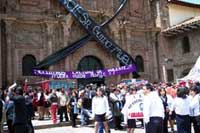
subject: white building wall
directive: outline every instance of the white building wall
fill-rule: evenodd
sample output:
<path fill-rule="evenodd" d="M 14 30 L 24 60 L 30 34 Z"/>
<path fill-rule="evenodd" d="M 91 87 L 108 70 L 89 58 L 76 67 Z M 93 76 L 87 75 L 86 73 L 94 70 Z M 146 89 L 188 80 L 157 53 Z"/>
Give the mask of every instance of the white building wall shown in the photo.
<path fill-rule="evenodd" d="M 186 20 L 196 16 L 200 16 L 200 8 L 193 8 L 179 5 L 171 4 L 169 4 L 169 12 L 170 26 L 172 26 L 180 23 Z"/>

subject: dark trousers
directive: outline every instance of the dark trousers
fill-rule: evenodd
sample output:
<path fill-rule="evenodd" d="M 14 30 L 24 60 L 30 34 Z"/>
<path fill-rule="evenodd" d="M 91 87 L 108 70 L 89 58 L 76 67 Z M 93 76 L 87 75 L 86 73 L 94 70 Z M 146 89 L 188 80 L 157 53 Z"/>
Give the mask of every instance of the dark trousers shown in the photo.
<path fill-rule="evenodd" d="M 13 121 L 11 120 L 7 120 L 8 129 L 9 133 L 14 133 Z"/>
<path fill-rule="evenodd" d="M 141 126 L 143 129 L 144 125 L 144 120 L 143 119 L 139 119 L 137 120 L 141 122 Z"/>
<path fill-rule="evenodd" d="M 195 117 L 190 117 L 190 120 L 193 125 L 194 131 L 196 133 L 200 133 L 200 121 L 199 123 Z"/>
<path fill-rule="evenodd" d="M 177 113 L 176 117 L 177 129 L 177 133 L 191 133 L 191 130 L 190 119 L 189 115 L 178 115 Z"/>
<path fill-rule="evenodd" d="M 31 120 L 28 120 L 27 129 L 28 133 L 34 133 L 34 128 Z"/>
<path fill-rule="evenodd" d="M 168 133 L 168 115 L 165 114 L 165 117 L 163 121 L 163 133 Z"/>
<path fill-rule="evenodd" d="M 67 109 L 66 106 L 61 106 L 59 110 L 60 118 L 60 122 L 64 121 L 63 120 L 63 114 L 65 118 L 65 121 L 68 121 Z"/>
<path fill-rule="evenodd" d="M 121 116 L 114 116 L 114 119 L 115 129 L 117 129 L 121 130 L 122 129 L 121 122 Z"/>
<path fill-rule="evenodd" d="M 71 113 L 70 115 L 72 124 L 72 127 L 76 127 L 76 119 L 78 114 Z"/>
<path fill-rule="evenodd" d="M 162 117 L 150 117 L 150 122 L 149 123 L 145 125 L 146 133 L 163 133 L 163 121 Z"/>
<path fill-rule="evenodd" d="M 27 133 L 27 125 L 25 124 L 14 124 L 14 129 L 15 133 Z"/>

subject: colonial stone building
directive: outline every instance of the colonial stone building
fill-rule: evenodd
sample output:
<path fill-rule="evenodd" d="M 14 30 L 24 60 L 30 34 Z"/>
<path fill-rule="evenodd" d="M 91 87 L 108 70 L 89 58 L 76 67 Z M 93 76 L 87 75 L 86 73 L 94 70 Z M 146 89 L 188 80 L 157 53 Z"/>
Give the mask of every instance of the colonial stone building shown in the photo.
<path fill-rule="evenodd" d="M 182 78 L 188 74 L 188 73 L 195 63 L 200 54 L 200 37 L 199 39 L 200 33 L 200 2 L 198 1 L 190 1 L 194 3 L 191 3 L 185 2 L 185 0 L 180 1 L 174 0 L 168 0 L 168 2 L 164 5 L 168 5 L 166 6 L 159 6 L 163 9 L 167 9 L 165 10 L 161 10 L 161 14 L 168 14 L 167 16 L 163 16 L 161 15 L 160 19 L 165 20 L 168 25 L 162 25 L 161 27 L 161 31 L 159 35 L 159 53 L 160 61 L 159 59 L 160 69 L 161 73 L 164 81 L 173 81 Z M 160 0 L 158 5 L 161 5 L 160 2 L 163 3 Z"/>
<path fill-rule="evenodd" d="M 24 81 L 24 79 L 28 79 L 29 83 L 34 83 L 38 81 L 44 80 L 44 78 L 33 76 L 31 74 L 31 69 L 37 64 L 43 60 L 48 56 L 78 40 L 86 34 L 86 32 L 72 16 L 59 4 L 58 0 L 1 0 L 0 3 L 0 70 L 0 87 L 4 87 L 9 85 L 16 81 Z M 121 13 L 108 25 L 104 29 L 113 40 L 124 50 L 134 58 L 138 66 L 138 72 L 141 78 L 147 79 L 152 81 L 161 79 L 159 69 L 157 39 L 157 29 L 155 25 L 155 6 L 152 0 L 129 0 Z M 83 46 L 62 60 L 45 69 L 53 71 L 85 70 L 109 68 L 120 66 L 119 61 L 111 55 L 93 39 L 92 39 Z M 87 9 L 89 13 L 96 22 L 101 23 L 113 15 L 118 8 L 120 0 L 77 0 L 83 7 Z M 102 79 L 88 80 L 78 80 L 82 83 L 89 82 L 103 82 L 109 84 L 118 82 L 122 79 L 127 78 L 132 78 L 131 74 Z"/>

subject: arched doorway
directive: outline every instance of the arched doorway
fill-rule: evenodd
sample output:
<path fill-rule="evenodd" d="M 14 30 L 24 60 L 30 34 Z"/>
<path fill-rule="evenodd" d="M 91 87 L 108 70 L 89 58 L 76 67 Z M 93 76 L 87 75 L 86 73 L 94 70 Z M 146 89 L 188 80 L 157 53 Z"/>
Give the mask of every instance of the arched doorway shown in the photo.
<path fill-rule="evenodd" d="M 32 70 L 36 65 L 36 58 L 32 55 L 25 55 L 22 60 L 22 75 L 25 76 L 32 76 Z"/>
<path fill-rule="evenodd" d="M 96 58 L 98 57 L 92 56 L 86 56 L 82 58 L 78 65 L 78 71 L 96 70 L 103 69 L 104 69 L 104 67 L 100 60 L 101 59 Z M 78 79 L 78 86 L 81 87 L 88 84 L 93 83 L 93 84 L 97 84 L 97 86 L 102 85 L 100 84 L 104 84 L 105 79 L 103 78 L 91 78 L 87 79 Z"/>

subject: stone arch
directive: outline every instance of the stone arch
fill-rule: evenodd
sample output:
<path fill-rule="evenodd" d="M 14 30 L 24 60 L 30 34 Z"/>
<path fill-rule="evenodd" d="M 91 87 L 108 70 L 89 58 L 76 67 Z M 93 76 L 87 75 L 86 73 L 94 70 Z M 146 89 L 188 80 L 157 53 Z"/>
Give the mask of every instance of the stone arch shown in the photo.
<path fill-rule="evenodd" d="M 98 57 L 91 55 L 87 55 L 89 56 L 85 56 L 79 61 L 77 69 L 79 71 L 83 71 L 96 70 L 100 70 L 104 69 L 104 66 L 101 61 Z M 89 79 L 78 79 L 78 84 L 80 87 L 91 83 L 96 84 L 99 86 L 100 84 L 104 84 L 105 80 L 104 78 L 91 78 Z"/>
<path fill-rule="evenodd" d="M 140 72 L 144 72 L 144 60 L 142 56 L 141 55 L 137 55 L 135 58 L 135 60 L 137 67 L 137 71 Z"/>
<path fill-rule="evenodd" d="M 25 76 L 31 76 L 32 74 L 32 70 L 36 65 L 36 60 L 35 56 L 31 55 L 32 54 L 28 54 L 24 56 L 23 55 L 22 62 L 22 75 Z"/>

